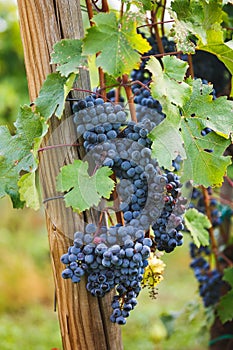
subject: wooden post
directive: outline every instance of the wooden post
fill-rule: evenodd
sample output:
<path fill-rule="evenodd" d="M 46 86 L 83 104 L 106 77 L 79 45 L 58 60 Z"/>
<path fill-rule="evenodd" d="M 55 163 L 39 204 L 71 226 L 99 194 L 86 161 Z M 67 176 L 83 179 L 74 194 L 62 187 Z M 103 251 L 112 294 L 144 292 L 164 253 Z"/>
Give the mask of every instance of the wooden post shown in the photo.
<path fill-rule="evenodd" d="M 52 264 L 58 308 L 58 312 L 63 346 L 63 350 L 122 350 L 122 344 L 120 327 L 110 322 L 112 293 L 101 299 L 93 297 L 86 289 L 84 280 L 76 286 L 69 280 L 62 280 L 61 275 L 64 266 L 60 261 L 60 256 L 66 252 L 76 230 L 84 228 L 84 222 L 97 222 L 98 213 L 91 210 L 82 215 L 75 214 L 65 207 L 62 199 L 45 201 L 45 209 Z M 31 103 L 37 97 L 42 84 L 47 74 L 55 69 L 49 63 L 53 45 L 63 38 L 80 38 L 84 35 L 80 4 L 79 0 L 18 0 L 18 6 L 22 40 L 24 49 L 25 63 L 28 81 L 29 92 Z M 61 166 L 69 164 L 79 156 L 76 148 L 72 147 L 64 147 L 40 152 L 40 158 L 39 172 L 43 199 L 47 199 L 56 196 L 55 179 Z M 73 143 L 76 139 L 75 129 L 72 121 L 70 107 L 67 103 L 62 121 L 58 121 L 55 117 L 51 119 L 50 130 L 43 145 L 66 144 Z M 90 89 L 88 72 L 81 71 L 78 86 L 83 89 Z"/>

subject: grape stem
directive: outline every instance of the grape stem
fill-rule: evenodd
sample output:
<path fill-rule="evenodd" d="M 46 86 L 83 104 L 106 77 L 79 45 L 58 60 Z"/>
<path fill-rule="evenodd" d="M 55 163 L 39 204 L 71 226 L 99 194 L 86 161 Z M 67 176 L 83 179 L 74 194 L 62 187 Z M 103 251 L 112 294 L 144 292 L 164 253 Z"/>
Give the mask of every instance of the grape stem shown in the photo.
<path fill-rule="evenodd" d="M 38 152 L 41 152 L 49 150 L 58 148 L 63 147 L 76 147 L 81 146 L 81 144 L 75 143 L 71 144 L 61 144 L 46 146 L 38 149 Z"/>
<path fill-rule="evenodd" d="M 122 78 L 123 86 L 125 90 L 129 106 L 130 113 L 131 117 L 131 120 L 137 123 L 136 112 L 134 103 L 131 102 L 133 98 L 133 96 L 132 92 L 131 87 L 128 83 L 128 75 L 126 74 L 124 74 Z"/>
<path fill-rule="evenodd" d="M 174 52 L 163 53 L 152 55 L 146 56 L 142 56 L 141 59 L 147 59 L 153 57 L 158 57 L 158 58 L 169 55 L 169 56 L 172 55 L 176 55 L 184 53 L 181 51 L 172 51 Z"/>
<path fill-rule="evenodd" d="M 58 199 L 64 199 L 64 196 L 62 195 L 58 195 L 60 196 L 49 197 L 44 199 L 42 203 L 45 204 L 46 202 Z"/>
<path fill-rule="evenodd" d="M 149 24 L 150 23 L 143 25 L 137 27 L 138 29 L 144 27 L 152 27 L 157 24 L 158 26 L 158 24 L 171 23 L 176 22 L 173 20 L 168 20 L 164 21 L 159 21 Z"/>
<path fill-rule="evenodd" d="M 224 177 L 230 186 L 233 187 L 233 181 L 227 176 Z"/>
<path fill-rule="evenodd" d="M 154 24 L 151 28 L 154 29 L 154 32 L 158 47 L 159 52 L 162 54 L 164 53 L 164 49 L 162 41 L 160 36 L 158 27 L 156 19 L 156 12 L 158 11 L 154 12 L 156 11 L 151 11 L 151 17 Z M 157 9 L 158 10 L 159 6 Z"/>
<path fill-rule="evenodd" d="M 117 223 L 121 223 L 119 224 L 124 225 L 124 221 L 122 212 L 118 210 L 120 203 L 119 197 L 118 197 L 116 189 L 116 187 L 115 185 L 112 195 L 114 202 L 113 200 L 114 206 L 113 204 L 113 209 L 115 212 L 116 217 L 117 221 Z M 114 172 L 111 176 L 111 178 L 116 184 L 116 176 Z"/>
<path fill-rule="evenodd" d="M 214 230 L 212 225 L 208 230 L 211 244 L 211 248 L 213 253 L 215 257 L 216 265 L 217 269 L 220 270 L 219 268 L 218 257 L 219 255 L 217 242 L 214 235 Z M 204 201 L 205 206 L 206 214 L 210 222 L 211 222 L 211 218 L 210 203 L 208 191 L 204 186 L 201 186 L 202 191 L 203 195 Z"/>
<path fill-rule="evenodd" d="M 193 65 L 192 58 L 191 54 L 188 54 L 188 61 L 189 67 L 188 72 L 192 79 L 194 79 L 194 70 Z"/>
<path fill-rule="evenodd" d="M 162 12 L 161 19 L 162 19 L 161 23 L 161 27 L 162 35 L 163 36 L 165 35 L 164 22 L 165 13 L 166 7 L 166 0 L 164 0 L 164 2 Z"/>

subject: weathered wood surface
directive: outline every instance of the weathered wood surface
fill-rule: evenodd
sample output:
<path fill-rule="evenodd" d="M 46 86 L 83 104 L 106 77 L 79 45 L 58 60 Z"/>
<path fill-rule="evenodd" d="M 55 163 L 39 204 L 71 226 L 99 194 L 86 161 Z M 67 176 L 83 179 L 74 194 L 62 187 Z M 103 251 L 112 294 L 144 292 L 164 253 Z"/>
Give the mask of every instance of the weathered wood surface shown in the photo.
<path fill-rule="evenodd" d="M 60 262 L 60 256 L 66 252 L 75 231 L 84 227 L 84 220 L 91 222 L 96 221 L 98 216 L 97 212 L 89 211 L 82 215 L 77 215 L 65 207 L 62 198 L 45 202 L 45 209 L 52 264 L 58 308 L 58 312 L 63 346 L 63 350 L 122 350 L 122 344 L 120 327 L 110 322 L 109 318 L 111 311 L 110 303 L 112 295 L 99 299 L 93 297 L 87 292 L 84 281 L 77 285 L 61 278 L 61 273 L 64 267 Z M 80 38 L 84 35 L 79 0 L 18 0 L 18 5 L 21 33 L 25 57 L 25 63 L 28 81 L 29 92 L 31 103 L 37 97 L 42 84 L 48 73 L 54 71 L 54 67 L 49 64 L 53 45 L 63 38 Z M 61 166 L 68 164 L 78 157 L 77 150 L 73 147 L 62 147 L 41 152 L 40 159 L 39 172 L 43 199 L 50 198 L 58 195 L 55 188 L 55 179 Z M 52 118 L 49 133 L 43 145 L 68 144 L 73 143 L 76 139 L 75 131 L 70 114 L 70 106 L 67 104 L 62 121 Z M 88 71 L 81 71 L 78 87 L 82 89 L 90 89 Z"/>

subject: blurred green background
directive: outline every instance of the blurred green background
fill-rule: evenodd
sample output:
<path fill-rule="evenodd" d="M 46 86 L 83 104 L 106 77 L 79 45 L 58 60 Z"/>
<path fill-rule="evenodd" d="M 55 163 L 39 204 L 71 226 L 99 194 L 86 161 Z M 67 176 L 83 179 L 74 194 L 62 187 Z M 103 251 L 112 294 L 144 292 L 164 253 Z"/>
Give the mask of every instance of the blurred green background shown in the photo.
<path fill-rule="evenodd" d="M 54 295 L 54 288 L 50 263 L 48 243 L 43 210 L 36 212 L 28 209 L 20 210 L 13 210 L 9 199 L 0 199 L 0 267 L 0 350 L 41 350 L 62 349 L 57 314 L 53 311 Z M 167 266 L 164 281 L 158 286 L 158 296 L 156 300 L 150 300 L 146 290 L 142 292 L 139 298 L 139 304 L 132 313 L 126 324 L 123 328 L 124 350 L 203 350 L 208 348 L 208 331 L 205 325 L 204 312 L 197 292 L 197 285 L 189 266 L 188 246 L 189 238 L 187 235 L 184 246 L 170 255 L 166 255 L 163 259 Z M 11 0 L 6 1 L 0 0 L 0 124 L 11 124 L 16 119 L 18 106 L 28 102 L 27 84 L 23 59 L 23 52 L 20 39 L 16 3 Z"/>

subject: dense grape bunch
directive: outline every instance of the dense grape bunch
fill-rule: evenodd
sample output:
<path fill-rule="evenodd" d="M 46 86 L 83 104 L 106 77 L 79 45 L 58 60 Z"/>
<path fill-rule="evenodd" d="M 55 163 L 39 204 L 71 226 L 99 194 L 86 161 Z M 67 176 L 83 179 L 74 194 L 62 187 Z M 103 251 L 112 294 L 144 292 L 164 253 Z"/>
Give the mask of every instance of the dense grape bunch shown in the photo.
<path fill-rule="evenodd" d="M 66 266 L 62 273 L 62 277 L 66 279 L 71 279 L 73 283 L 78 283 L 83 275 L 87 274 L 87 289 L 94 297 L 102 297 L 112 289 L 116 288 L 117 295 L 114 298 L 112 304 L 113 312 L 111 316 L 111 321 L 120 324 L 125 324 L 127 318 L 130 312 L 137 304 L 136 298 L 141 290 L 141 282 L 143 278 L 144 269 L 147 265 L 150 254 L 150 249 L 152 242 L 149 238 L 145 238 L 144 232 L 128 225 L 124 227 L 119 225 L 108 228 L 104 227 L 97 227 L 92 224 L 88 224 L 83 232 L 76 232 L 74 235 L 74 242 L 73 246 L 69 247 L 68 252 L 61 257 L 61 260 Z"/>
<path fill-rule="evenodd" d="M 77 130 L 78 137 L 82 137 L 87 160 L 93 169 L 104 166 L 111 167 L 116 177 L 116 192 L 118 199 L 119 207 L 114 209 L 123 212 L 124 225 L 119 224 L 109 227 L 96 226 L 92 224 L 87 225 L 84 232 L 75 233 L 73 246 L 69 247 L 68 252 L 62 256 L 61 260 L 66 266 L 62 274 L 63 278 L 70 279 L 75 283 L 80 282 L 82 275 L 87 275 L 87 289 L 94 297 L 104 297 L 110 290 L 115 289 L 116 293 L 112 302 L 113 311 L 110 320 L 119 324 L 125 324 L 126 319 L 137 304 L 137 298 L 143 285 L 152 287 L 143 276 L 152 252 L 157 249 L 171 252 L 177 246 L 181 245 L 183 236 L 179 230 L 183 230 L 182 217 L 185 202 L 180 193 L 180 186 L 179 178 L 175 175 L 159 168 L 156 160 L 151 157 L 151 141 L 148 136 L 150 131 L 165 117 L 155 110 L 150 113 L 144 109 L 144 114 L 138 123 L 127 121 L 127 114 L 121 105 L 102 101 L 104 100 L 95 96 L 89 96 L 73 104 L 74 120 Z M 154 281 L 159 282 L 160 278 L 154 275 Z M 154 234 L 149 234 L 151 229 Z"/>
<path fill-rule="evenodd" d="M 190 265 L 194 272 L 194 274 L 198 282 L 199 286 L 199 293 L 203 301 L 205 307 L 210 307 L 208 306 L 214 305 L 219 301 L 221 294 L 221 289 L 223 285 L 222 274 L 216 269 L 211 269 L 208 261 L 207 260 L 210 255 L 210 249 L 207 247 L 200 246 L 200 248 L 197 248 L 194 243 L 190 243 L 190 254 L 192 261 Z"/>

